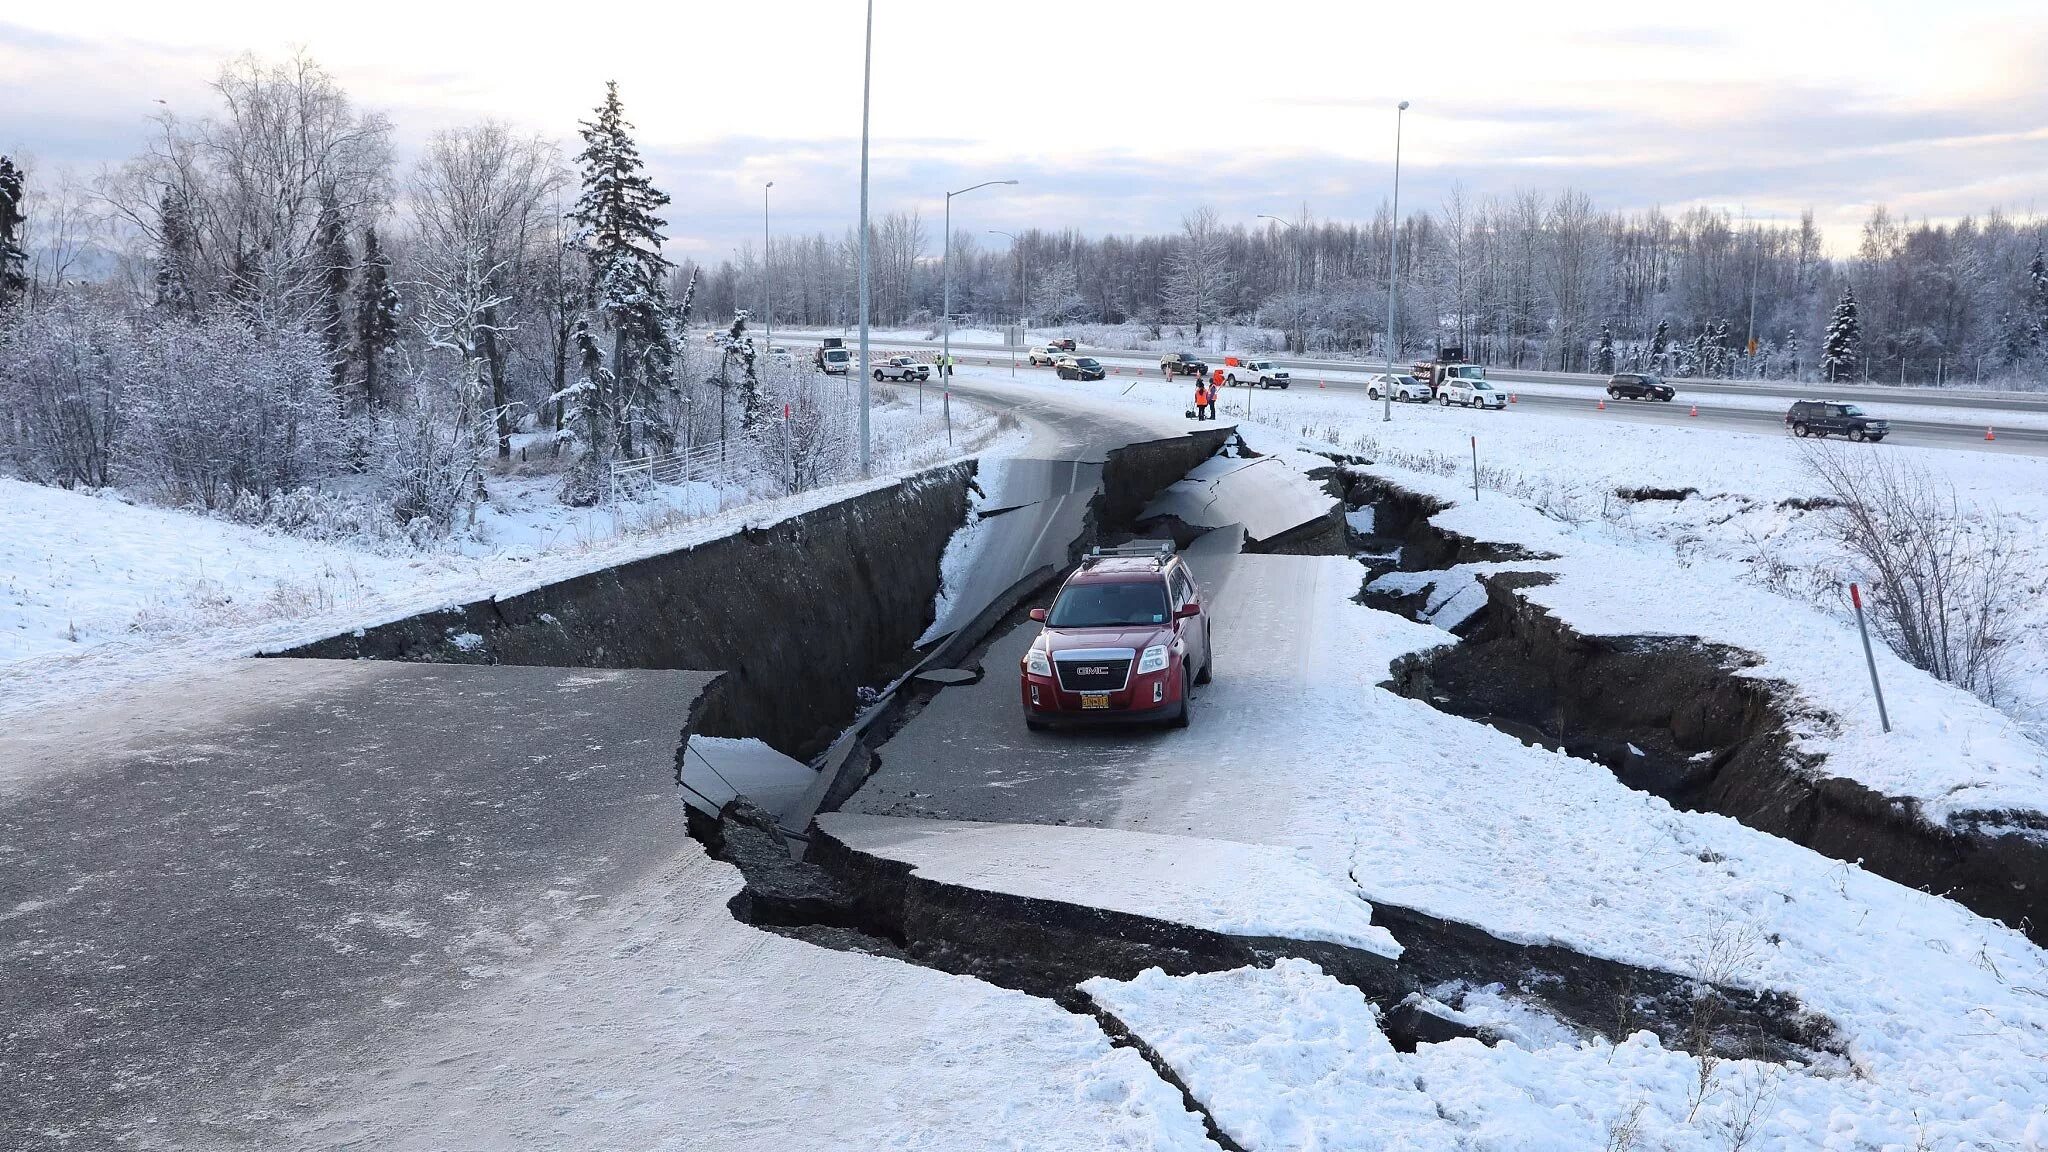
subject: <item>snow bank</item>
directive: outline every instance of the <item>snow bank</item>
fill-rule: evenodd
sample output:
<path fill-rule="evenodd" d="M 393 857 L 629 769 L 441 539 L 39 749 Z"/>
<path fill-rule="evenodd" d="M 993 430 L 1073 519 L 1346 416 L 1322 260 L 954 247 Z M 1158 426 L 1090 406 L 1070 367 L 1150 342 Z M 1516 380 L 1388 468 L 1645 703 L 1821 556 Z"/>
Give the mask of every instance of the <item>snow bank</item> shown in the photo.
<path fill-rule="evenodd" d="M 2048 1148 L 2048 1125 L 2019 1103 L 1987 1094 L 1900 1096 L 1852 1073 L 1746 1060 L 1719 1061 L 1703 1069 L 1694 1055 L 1665 1049 L 1649 1031 L 1623 1040 L 1489 1046 L 1470 1039 L 1420 1045 L 1413 1055 L 1397 1052 L 1381 1032 L 1374 1006 L 1306 961 L 1283 960 L 1274 967 L 1173 978 L 1153 969 L 1130 981 L 1091 980 L 1085 991 L 1161 1054 L 1227 1134 L 1249 1149 L 1352 1148 L 1572 1150 L 1626 1147 L 1705 1152 L 1747 1147 L 1795 1150 L 2006 1146 L 2033 1149 Z"/>

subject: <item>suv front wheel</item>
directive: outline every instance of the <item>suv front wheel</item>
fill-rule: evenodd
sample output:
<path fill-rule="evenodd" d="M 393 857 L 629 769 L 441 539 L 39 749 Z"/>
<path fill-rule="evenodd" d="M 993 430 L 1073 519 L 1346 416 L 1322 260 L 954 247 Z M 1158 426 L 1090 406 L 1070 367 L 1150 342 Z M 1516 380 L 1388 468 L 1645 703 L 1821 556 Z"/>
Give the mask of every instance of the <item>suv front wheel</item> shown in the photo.
<path fill-rule="evenodd" d="M 1183 665 L 1182 694 L 1179 708 L 1169 723 L 1173 728 L 1185 728 L 1189 726 L 1191 717 L 1191 681 Z"/>

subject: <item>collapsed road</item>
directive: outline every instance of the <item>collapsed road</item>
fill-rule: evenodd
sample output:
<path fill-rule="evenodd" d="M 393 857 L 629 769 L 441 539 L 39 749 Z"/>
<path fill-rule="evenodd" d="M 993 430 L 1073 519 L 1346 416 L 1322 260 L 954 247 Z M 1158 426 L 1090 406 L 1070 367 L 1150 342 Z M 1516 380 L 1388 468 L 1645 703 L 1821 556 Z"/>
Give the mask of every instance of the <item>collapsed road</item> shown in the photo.
<path fill-rule="evenodd" d="M 1482 844 L 1492 815 L 1449 793 L 1437 812 L 1388 780 L 1495 768 L 1547 801 L 1558 765 L 1471 722 L 1375 688 L 1412 634 L 1357 619 L 1361 570 L 1336 479 L 1316 457 L 1248 453 L 1230 431 L 961 384 L 955 390 L 1029 420 L 1035 439 L 1019 458 L 934 473 L 684 552 L 332 639 L 303 654 L 350 659 L 259 661 L 180 700 L 13 736 L 37 770 L 0 784 L 7 839 L 55 862 L 0 895 L 0 944 L 35 967 L 7 1053 L 10 1128 L 262 1147 L 312 1113 L 310 1147 L 442 1148 L 455 1122 L 520 1138 L 553 1131 L 565 1146 L 644 1145 L 645 1098 L 734 1104 L 751 1148 L 790 1138 L 765 1100 L 788 1088 L 708 1080 L 626 1071 L 572 1007 L 608 999 L 574 910 L 632 888 L 647 955 L 713 930 L 660 899 L 717 899 L 727 927 L 719 985 L 685 999 L 698 1014 L 742 984 L 762 999 L 803 983 L 787 937 L 959 974 L 1053 1000 L 1118 1043 L 1144 1048 L 1076 990 L 1081 981 L 1307 959 L 1379 1002 L 1398 1045 L 1475 1032 L 1415 1000 L 1450 985 L 1500 984 L 1587 1035 L 1651 1028 L 1671 1047 L 1724 1042 L 1695 1023 L 1703 987 L 1747 1055 L 1802 1056 L 1836 1049 L 1831 1021 L 1781 991 L 1707 984 L 1669 960 L 1610 960 L 1497 890 L 1500 875 L 1562 876 L 1599 846 L 1565 814 L 1522 841 L 1493 843 L 1420 883 L 1393 864 L 1418 843 Z M 1023 615 L 1087 544 L 1135 532 L 1181 539 L 1218 625 L 1216 683 L 1198 691 L 1191 729 L 1034 733 L 1024 729 L 1011 676 L 1033 629 Z M 699 575 L 737 571 L 776 598 L 772 626 L 700 627 L 686 598 Z M 690 829 L 745 874 L 740 890 L 677 870 L 703 856 L 683 839 L 676 782 L 699 793 Z M 860 1006 L 929 998 L 937 987 L 890 975 L 853 998 L 848 1026 L 876 1035 Z M 797 1012 L 761 1022 L 776 1036 L 806 1037 L 848 999 L 827 986 Z M 657 1022 L 696 953 L 675 952 L 632 1011 Z M 817 596 L 893 582 L 890 595 L 847 595 L 821 649 L 804 650 Z M 57 847 L 57 828 L 102 820 L 121 835 Z M 489 716 L 486 738 L 452 735 L 448 708 Z M 80 874 L 134 895 L 115 902 L 56 883 Z M 873 1120 L 860 1093 L 832 1096 L 849 1126 Z M 127 1010 L 95 1014 L 98 990 L 126 988 Z M 1320 772 L 1343 754 L 1379 758 L 1340 777 Z M 168 998 L 196 1005 L 156 1020 L 140 1006 Z M 1725 856 L 1702 847 L 1684 867 L 1727 868 Z M 79 736 L 117 727 L 132 737 L 116 747 Z M 1151 1051 L 1161 1079 L 1205 1110 Z M 209 942 L 229 940 L 225 985 Z M 692 1037 L 741 1043 L 713 1022 Z M 631 1078 L 641 1101 L 601 1090 Z"/>

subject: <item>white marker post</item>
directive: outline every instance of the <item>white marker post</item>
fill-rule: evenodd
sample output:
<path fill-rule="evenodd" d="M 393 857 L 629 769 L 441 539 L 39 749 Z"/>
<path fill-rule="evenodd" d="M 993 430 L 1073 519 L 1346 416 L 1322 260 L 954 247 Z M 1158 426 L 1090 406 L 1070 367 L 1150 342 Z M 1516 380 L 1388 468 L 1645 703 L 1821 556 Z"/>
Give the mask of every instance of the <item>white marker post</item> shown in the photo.
<path fill-rule="evenodd" d="M 1872 646 L 1870 641 L 1858 584 L 1853 582 L 1849 585 L 1866 661 L 1884 732 L 1890 733 L 1888 715 L 1875 665 Z"/>
<path fill-rule="evenodd" d="M 1475 502 L 1480 498 L 1478 459 L 1476 445 L 1476 434 L 1471 439 L 1471 443 L 1473 466 L 1473 486 Z"/>

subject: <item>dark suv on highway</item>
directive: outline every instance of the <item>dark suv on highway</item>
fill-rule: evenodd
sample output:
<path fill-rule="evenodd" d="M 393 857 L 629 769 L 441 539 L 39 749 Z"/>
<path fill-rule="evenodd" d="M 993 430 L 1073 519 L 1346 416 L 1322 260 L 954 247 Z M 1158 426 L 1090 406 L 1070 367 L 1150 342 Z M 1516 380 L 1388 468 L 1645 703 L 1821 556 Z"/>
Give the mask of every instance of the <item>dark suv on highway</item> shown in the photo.
<path fill-rule="evenodd" d="M 1163 374 L 1169 378 L 1179 376 L 1205 377 L 1208 373 L 1208 366 L 1204 361 L 1189 353 L 1181 352 L 1167 354 L 1160 359 L 1160 367 Z"/>
<path fill-rule="evenodd" d="M 1607 396 L 1614 399 L 1638 399 L 1670 402 L 1675 396 L 1675 390 L 1655 374 L 1623 373 L 1612 376 L 1607 386 Z"/>
<path fill-rule="evenodd" d="M 1785 417 L 1785 423 L 1794 435 L 1804 437 L 1840 435 L 1852 440 L 1876 443 L 1882 441 L 1889 432 L 1889 421 L 1865 414 L 1857 405 L 1835 401 L 1813 400 L 1796 401 Z"/>
<path fill-rule="evenodd" d="M 1212 657 L 1211 621 L 1204 611 L 1191 573 L 1169 541 L 1095 550 L 1066 581 L 1049 609 L 1032 609 L 1030 617 L 1045 626 L 1020 661 L 1020 691 L 1027 726 L 1035 730 L 1054 722 L 1162 720 L 1183 728 L 1189 721 L 1191 685 L 1210 681 Z"/>

